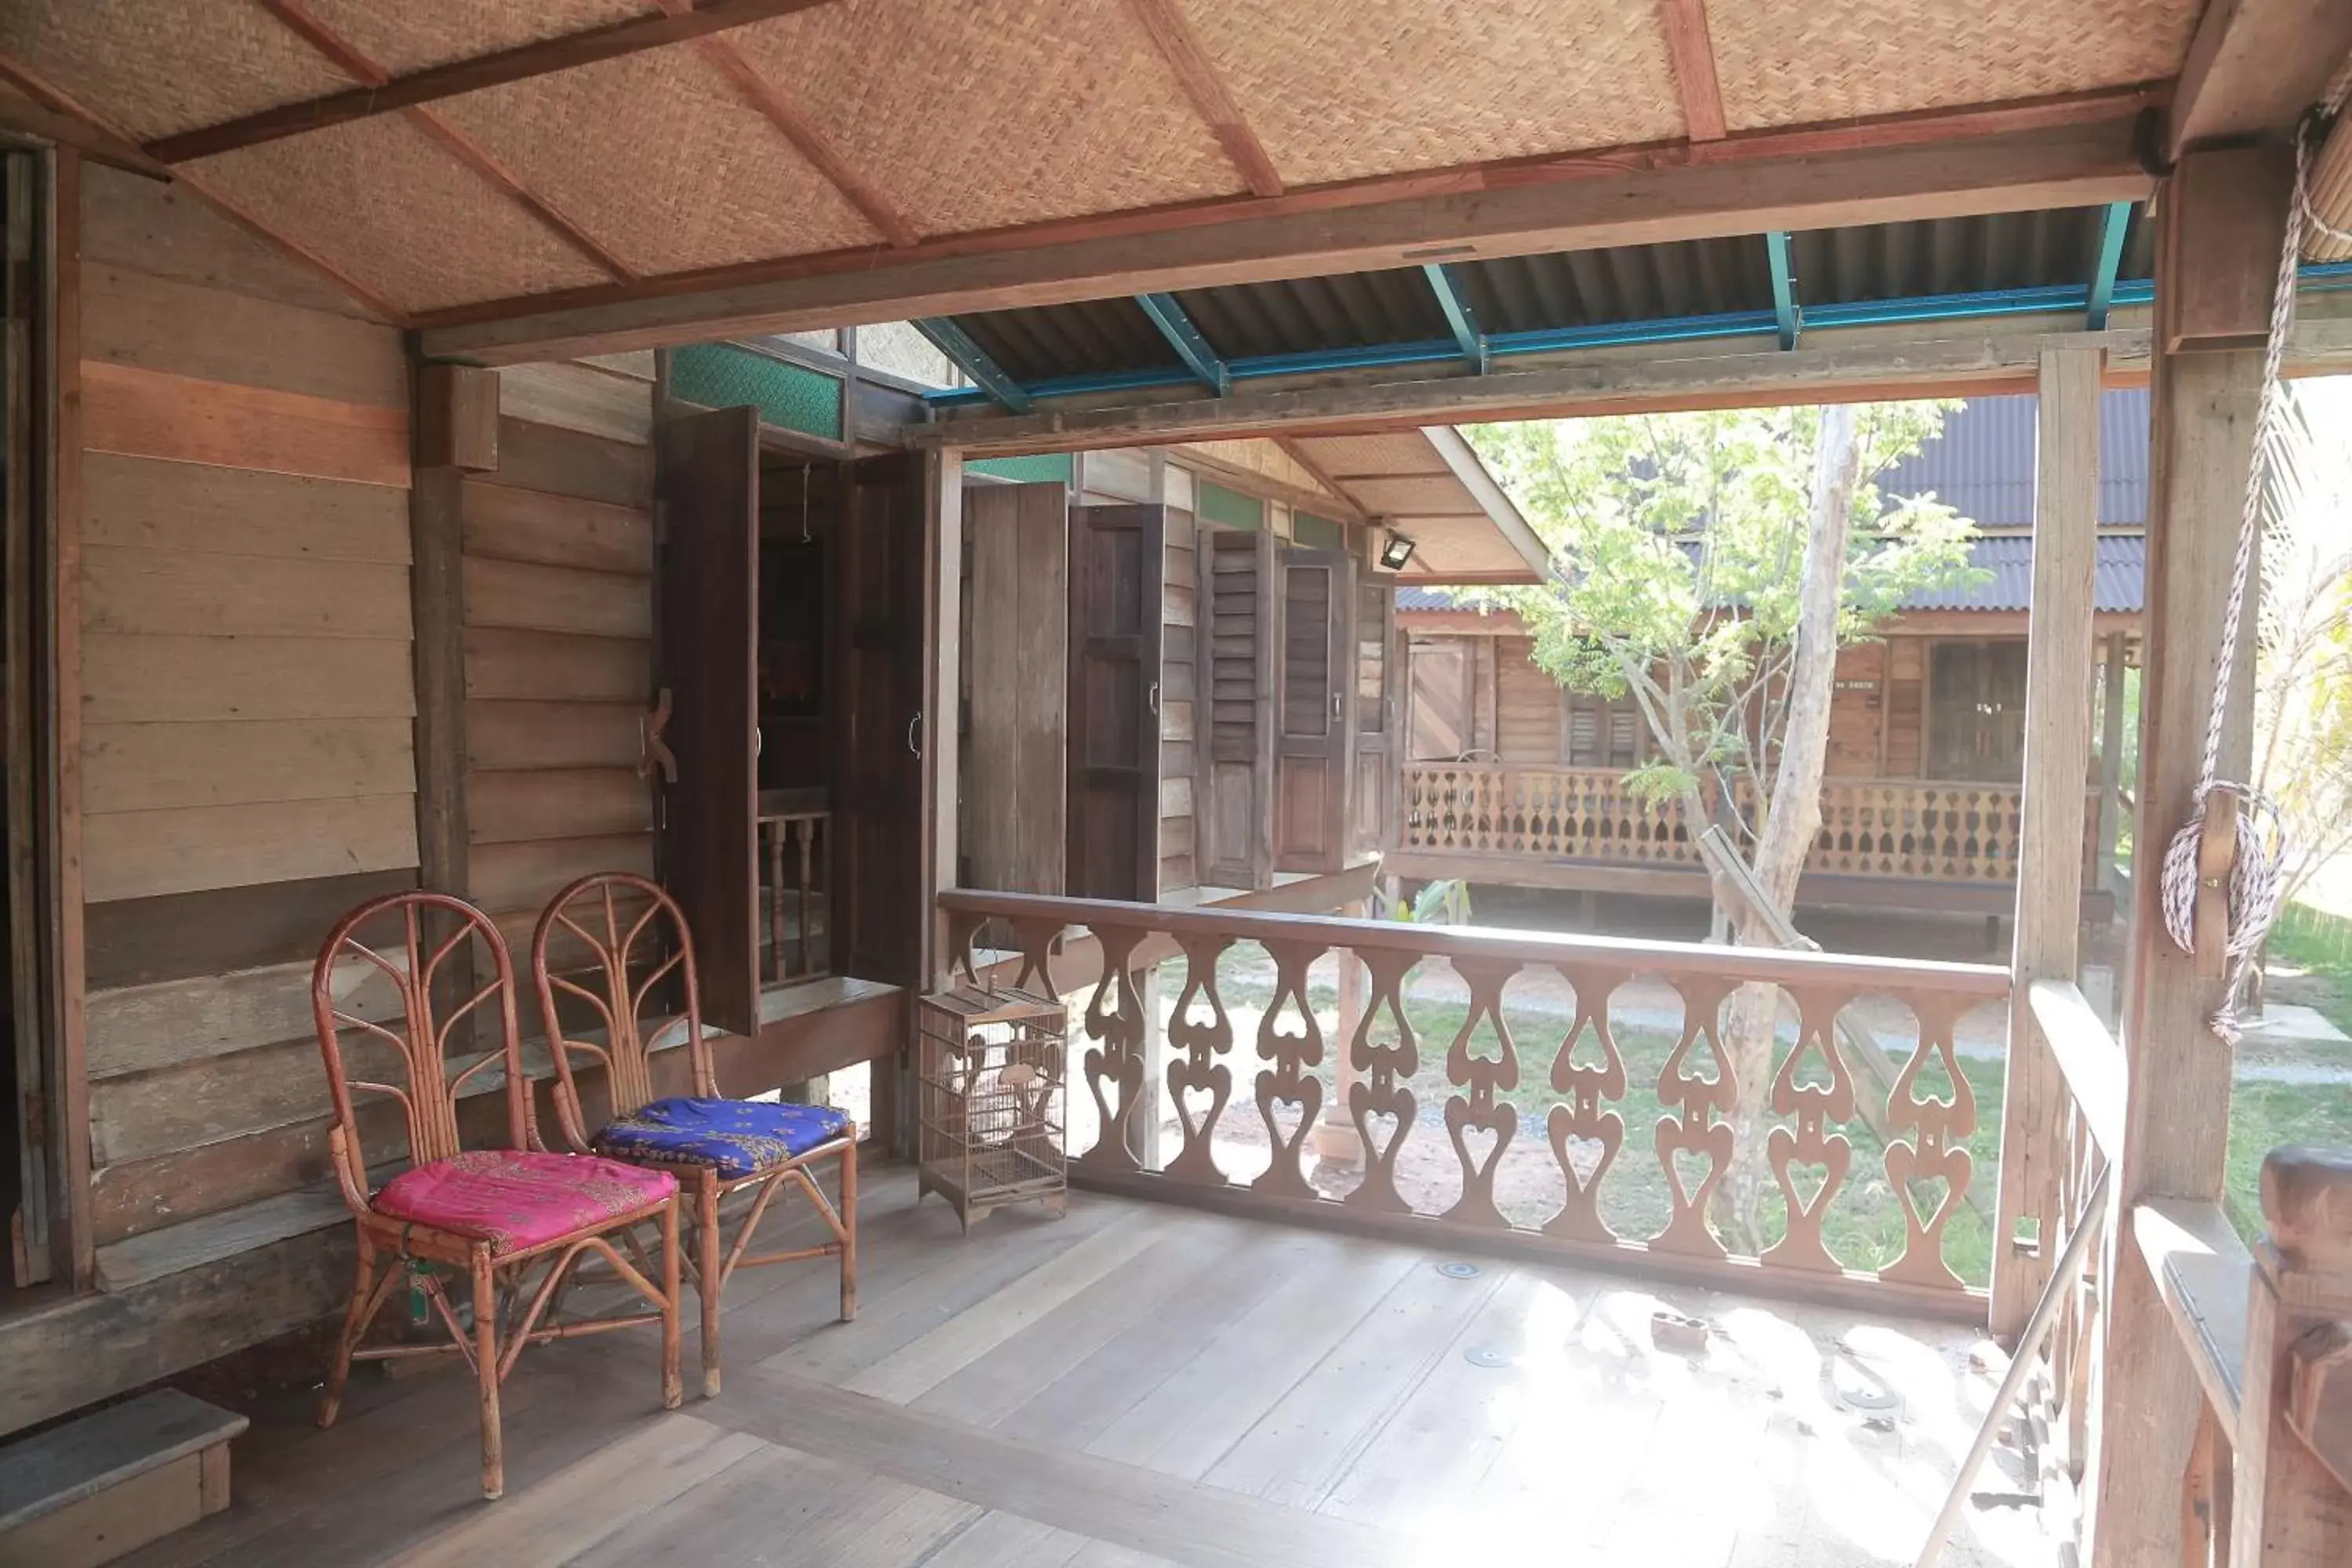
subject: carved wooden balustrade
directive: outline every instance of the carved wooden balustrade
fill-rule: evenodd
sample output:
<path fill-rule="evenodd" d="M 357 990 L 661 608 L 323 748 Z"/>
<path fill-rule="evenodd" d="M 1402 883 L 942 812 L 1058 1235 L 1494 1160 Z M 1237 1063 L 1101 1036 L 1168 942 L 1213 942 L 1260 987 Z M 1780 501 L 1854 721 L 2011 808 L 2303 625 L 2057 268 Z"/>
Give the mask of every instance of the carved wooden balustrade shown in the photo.
<path fill-rule="evenodd" d="M 757 822 L 761 843 L 760 895 L 764 915 L 761 935 L 763 982 L 771 984 L 795 984 L 830 973 L 830 813 L 823 789 L 762 791 Z"/>
<path fill-rule="evenodd" d="M 1634 866 L 1700 866 L 1700 858 L 1678 801 L 1646 801 L 1635 795 L 1620 770 L 1488 763 L 1413 763 L 1403 767 L 1404 807 L 1402 848 L 1454 855 L 1587 860 Z M 1823 784 L 1821 829 L 1807 865 L 1815 874 L 2006 885 L 2016 878 L 2022 794 L 2020 785 L 1927 780 L 1832 778 Z"/>
<path fill-rule="evenodd" d="M 1100 1129 L 1073 1162 L 1074 1181 L 1423 1240 L 1452 1233 L 1502 1250 L 1640 1268 L 1716 1284 L 1982 1321 L 1984 1302 L 1946 1259 L 1947 1235 L 1977 1173 L 1967 1146 L 1979 1110 L 1957 1053 L 1956 1025 L 1972 1008 L 2001 1012 L 2011 977 L 1991 967 L 951 890 L 939 900 L 962 979 L 1051 990 L 1084 1001 L 1069 1092 Z M 1759 1257 L 1735 1255 L 1710 1219 L 1710 1206 L 1733 1162 L 1738 1082 L 1726 1021 L 1734 997 L 1753 984 L 1774 990 L 1793 1022 L 1774 1036 L 1762 1161 L 1786 1210 L 1786 1227 Z M 1837 1044 L 1840 1014 L 1867 997 L 1882 1027 L 1897 1001 L 1917 1026 L 1886 1110 L 1893 1142 L 1856 1151 L 1858 1082 Z M 1899 1253 L 1871 1273 L 1833 1254 L 1824 1226 L 1866 1185 L 1902 1238 Z M 1339 1028 L 1328 1033 L 1310 1001 L 1309 968 L 1328 954 L 1360 966 L 1366 988 L 1340 981 Z M 1661 1220 L 1630 1236 L 1607 1217 L 1603 1197 L 1639 1176 L 1660 1199 Z M 1161 1037 L 1143 972 L 1161 965 L 1176 995 Z M 1264 950 L 1244 1005 L 1220 963 Z M 1412 1021 L 1442 991 L 1451 1037 L 1423 1038 Z M 1654 1090 L 1663 1113 L 1645 1130 L 1626 1114 L 1635 1089 Z M 1015 952 L 975 952 L 982 927 L 1011 932 Z M 1322 1170 L 1325 1133 L 1338 1133 L 1348 1155 Z M 1145 1153 L 1163 1136 L 1174 1144 L 1154 1170 Z M 1659 998 L 1679 1002 L 1679 1022 L 1660 1023 Z M 1508 1155 L 1513 1176 L 1507 1199 L 1497 1188 Z"/>

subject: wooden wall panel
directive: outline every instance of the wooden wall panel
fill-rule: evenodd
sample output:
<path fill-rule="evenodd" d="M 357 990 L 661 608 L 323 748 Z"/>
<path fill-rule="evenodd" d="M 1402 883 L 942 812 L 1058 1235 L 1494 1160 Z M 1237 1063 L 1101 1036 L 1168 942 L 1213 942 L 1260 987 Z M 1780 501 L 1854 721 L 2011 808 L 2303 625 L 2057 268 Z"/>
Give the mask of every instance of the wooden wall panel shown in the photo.
<path fill-rule="evenodd" d="M 962 849 L 974 886 L 1011 891 L 1060 893 L 1066 886 L 1068 793 L 1066 766 L 1070 532 L 1068 492 L 1060 484 L 969 487 L 964 495 L 971 595 L 963 662 L 970 677 L 970 729 L 962 747 L 964 784 Z"/>
<path fill-rule="evenodd" d="M 399 489 L 383 486 L 93 452 L 85 460 L 84 542 L 87 546 L 168 551 L 202 551 L 226 556 L 361 562 L 405 566 L 411 559 L 407 496 Z"/>
<path fill-rule="evenodd" d="M 1162 896 L 1198 886 L 1201 881 L 1193 789 L 1199 763 L 1200 728 L 1207 721 L 1201 706 L 1198 654 L 1200 645 L 1197 527 L 1192 511 L 1172 508 L 1168 510 L 1163 568 L 1163 618 L 1161 658 L 1160 857 L 1160 889 Z M 1150 473 L 1142 453 L 1096 454 L 1095 457 L 1131 457 Z M 1089 482 L 1098 482 L 1090 466 Z"/>
<path fill-rule="evenodd" d="M 82 624 L 86 633 L 268 637 L 299 637 L 407 640 L 412 634 L 406 565 L 88 545 L 83 555 Z"/>
<path fill-rule="evenodd" d="M 1533 664 L 1531 640 L 1525 637 L 1497 637 L 1493 642 L 1496 683 L 1495 700 L 1496 727 L 1494 747 L 1503 761 L 1550 764 L 1562 761 L 1561 731 L 1562 689 L 1557 680 Z"/>
<path fill-rule="evenodd" d="M 1885 744 L 1885 777 L 1918 777 L 1924 752 L 1927 640 L 1914 637 L 1891 638 L 1887 644 L 1889 663 Z"/>
<path fill-rule="evenodd" d="M 1831 776 L 1877 776 L 1885 699 L 1884 680 L 1887 666 L 1887 645 L 1883 642 L 1864 642 L 1841 649 L 1836 665 L 1825 767 Z"/>
<path fill-rule="evenodd" d="M 416 828 L 413 792 L 394 795 L 92 815 L 84 823 L 85 895 L 90 902 L 414 866 L 416 862 Z"/>
<path fill-rule="evenodd" d="M 634 363 L 611 365 L 559 363 L 500 370 L 499 468 L 467 477 L 461 489 L 467 890 L 518 945 L 525 942 L 547 898 L 574 877 L 607 870 L 655 873 L 654 785 L 636 772 L 643 754 L 642 719 L 655 699 L 652 381 Z"/>
<path fill-rule="evenodd" d="M 405 488 L 409 478 L 408 420 L 404 410 L 375 408 L 303 395 L 241 386 L 125 366 L 83 363 L 84 438 L 89 449 Z"/>
<path fill-rule="evenodd" d="M 93 723 L 84 729 L 83 806 L 92 814 L 400 794 L 414 787 L 413 725 L 402 718 L 359 718 L 331 721 L 281 720 L 166 723 Z"/>
<path fill-rule="evenodd" d="M 84 1000 L 96 1225 L 100 1243 L 320 1178 L 315 1128 L 325 1100 L 308 997 L 310 957 L 332 921 L 360 900 L 415 883 L 417 864 L 408 363 L 401 337 L 163 187 L 102 173 L 89 184 L 80 297 L 86 487 L 75 625 L 80 631 L 82 873 L 90 991 Z M 348 975 L 350 1005 L 377 1018 L 397 1005 L 381 975 Z M 250 1142 L 257 1132 L 307 1119 L 311 1147 L 291 1159 Z"/>

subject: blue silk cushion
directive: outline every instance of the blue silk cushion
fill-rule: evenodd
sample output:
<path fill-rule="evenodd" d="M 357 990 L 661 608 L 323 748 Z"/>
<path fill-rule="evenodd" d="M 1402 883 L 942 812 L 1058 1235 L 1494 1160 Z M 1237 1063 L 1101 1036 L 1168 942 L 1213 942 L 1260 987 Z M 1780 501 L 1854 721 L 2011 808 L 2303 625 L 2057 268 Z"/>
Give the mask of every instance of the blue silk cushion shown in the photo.
<path fill-rule="evenodd" d="M 783 1163 L 840 1135 L 848 1123 L 845 1114 L 830 1107 L 712 1098 L 676 1097 L 656 1100 L 605 1126 L 592 1142 L 597 1152 L 613 1157 L 713 1166 L 722 1177 L 746 1176 Z"/>

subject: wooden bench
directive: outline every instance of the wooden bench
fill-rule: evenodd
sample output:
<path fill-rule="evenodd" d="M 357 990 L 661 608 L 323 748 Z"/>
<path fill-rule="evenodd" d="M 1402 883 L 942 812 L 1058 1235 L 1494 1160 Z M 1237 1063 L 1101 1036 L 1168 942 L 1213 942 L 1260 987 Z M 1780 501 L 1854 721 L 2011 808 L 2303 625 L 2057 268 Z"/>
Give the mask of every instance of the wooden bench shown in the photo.
<path fill-rule="evenodd" d="M 92 1413 L 0 1449 L 0 1568 L 89 1568 L 115 1559 L 229 1506 L 229 1442 L 247 1429 L 248 1419 L 166 1388 Z"/>

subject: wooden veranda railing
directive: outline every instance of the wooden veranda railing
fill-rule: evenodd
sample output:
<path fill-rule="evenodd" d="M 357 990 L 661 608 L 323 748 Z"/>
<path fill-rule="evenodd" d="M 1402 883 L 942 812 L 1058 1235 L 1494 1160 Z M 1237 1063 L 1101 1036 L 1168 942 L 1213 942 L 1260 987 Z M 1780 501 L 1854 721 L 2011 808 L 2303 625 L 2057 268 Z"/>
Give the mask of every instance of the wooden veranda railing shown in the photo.
<path fill-rule="evenodd" d="M 1530 857 L 1656 867 L 1701 866 L 1694 833 L 1678 801 L 1647 801 L 1635 795 L 1622 770 L 1488 763 L 1415 763 L 1405 766 L 1402 849 L 1464 856 Z M 2023 791 L 2014 784 L 1895 779 L 1827 780 L 1822 790 L 1822 825 L 1807 864 L 1811 873 L 1965 883 L 2013 883 L 2018 861 Z"/>
<path fill-rule="evenodd" d="M 762 791 L 759 811 L 761 979 L 766 984 L 794 984 L 830 973 L 830 812 L 824 790 Z"/>
<path fill-rule="evenodd" d="M 1710 1284 L 1983 1322 L 1985 1300 L 1972 1286 L 1990 1251 L 1983 1222 L 1966 1209 L 1980 1105 L 1998 1104 L 2000 1065 L 1989 1057 L 1971 1081 L 1958 1048 L 1962 1026 L 2000 1037 L 2011 978 L 1999 968 L 952 890 L 939 899 L 964 982 L 1045 988 L 1085 1003 L 1070 1046 L 1076 1182 L 1378 1233 L 1658 1271 Z M 1710 1213 L 1731 1161 L 1739 1082 L 1725 1027 L 1734 995 L 1751 984 L 1769 988 L 1780 1007 L 1765 1100 L 1764 1248 L 1754 1257 L 1727 1247 Z M 1843 1014 L 1859 1007 L 1901 1062 L 1882 1118 L 1894 1138 L 1882 1147 L 1859 1115 L 1862 1089 L 1833 1040 Z M 1017 952 L 973 952 L 982 925 L 1012 931 Z M 1154 970 L 1163 964 L 1176 995 L 1162 1029 Z"/>

